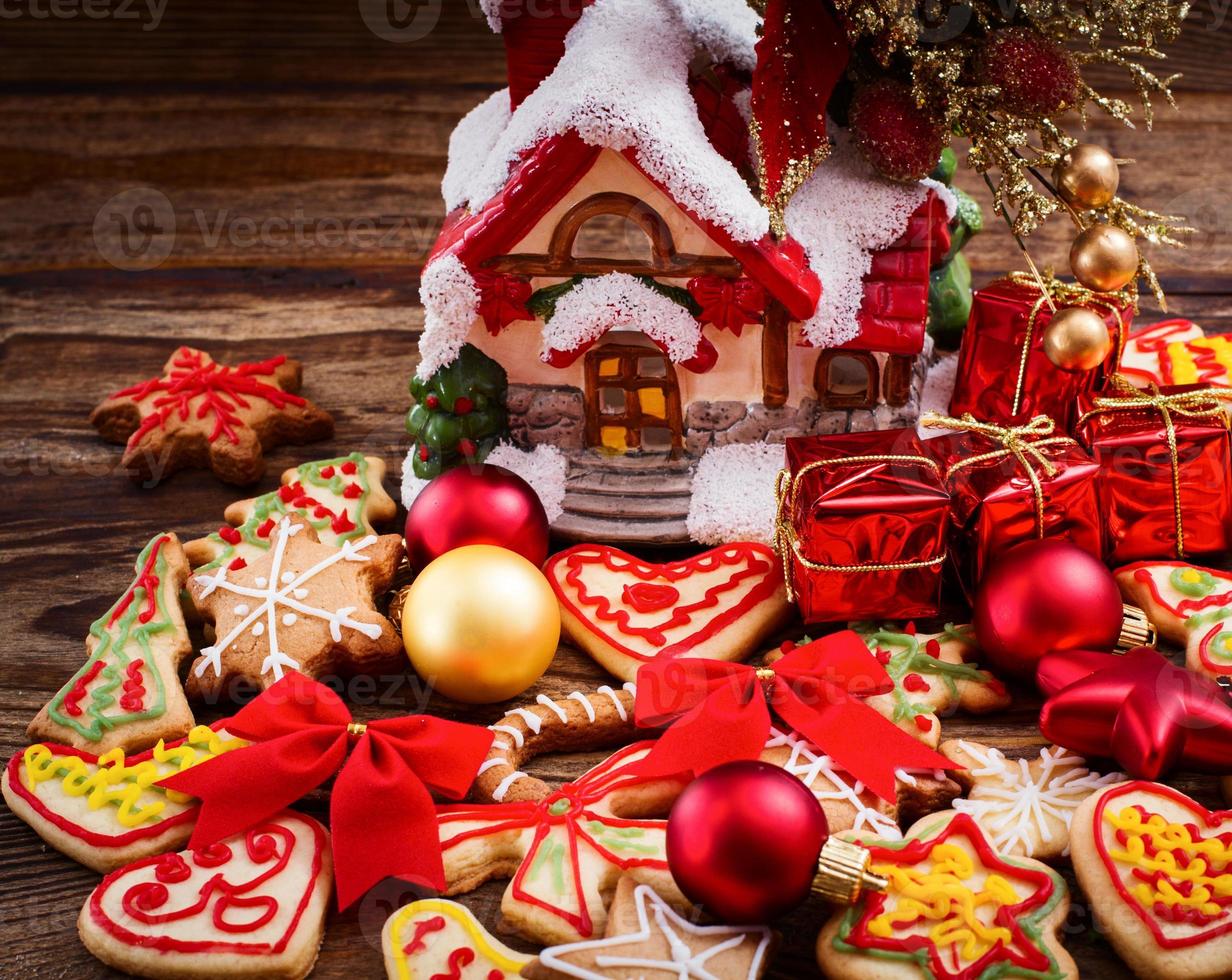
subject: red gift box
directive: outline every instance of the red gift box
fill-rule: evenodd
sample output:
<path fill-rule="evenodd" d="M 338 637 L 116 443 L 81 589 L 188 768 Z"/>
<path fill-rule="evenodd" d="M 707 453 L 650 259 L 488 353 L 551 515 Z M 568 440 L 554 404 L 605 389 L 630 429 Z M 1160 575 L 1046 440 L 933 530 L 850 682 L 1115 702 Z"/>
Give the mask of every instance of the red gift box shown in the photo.
<path fill-rule="evenodd" d="M 947 489 L 952 496 L 949 548 L 962 587 L 970 599 L 990 562 L 1012 546 L 1033 539 L 1064 538 L 1096 557 L 1102 558 L 1104 522 L 1100 507 L 1098 486 L 1099 466 L 1073 438 L 1058 434 L 1054 420 L 1040 415 L 1023 426 L 999 427 L 978 421 L 968 415 L 956 420 L 927 412 L 920 424 L 954 431 L 925 441 L 926 451 L 941 464 Z"/>
<path fill-rule="evenodd" d="M 856 619 L 927 617 L 938 613 L 950 498 L 943 485 L 940 465 L 926 455 L 913 429 L 892 430 L 787 439 L 787 468 L 780 473 L 776 548 L 784 558 L 789 599 L 796 601 L 806 623 Z"/>
<path fill-rule="evenodd" d="M 1066 432 L 1072 429 L 1077 396 L 1102 386 L 1105 376 L 1114 372 L 1137 306 L 1132 294 L 1095 294 L 1080 286 L 1051 279 L 1045 280 L 1056 307 L 1086 306 L 1103 315 L 1115 343 L 1103 367 L 1085 372 L 1064 372 L 1050 362 L 1043 350 L 1043 335 L 1054 314 L 1034 277 L 1018 273 L 975 291 L 971 315 L 962 339 L 955 387 L 950 405 L 951 416 L 969 413 L 978 419 L 999 425 L 1020 425 L 1041 414 L 1054 419 Z"/>
<path fill-rule="evenodd" d="M 1232 494 L 1230 488 L 1232 450 L 1227 418 L 1221 401 L 1229 396 L 1228 390 L 1190 385 L 1139 390 L 1117 375 L 1107 390 L 1081 398 L 1078 434 L 1101 466 L 1100 484 L 1101 500 L 1108 531 L 1109 561 L 1117 564 L 1144 559 L 1172 557 L 1227 550 L 1232 540 Z"/>

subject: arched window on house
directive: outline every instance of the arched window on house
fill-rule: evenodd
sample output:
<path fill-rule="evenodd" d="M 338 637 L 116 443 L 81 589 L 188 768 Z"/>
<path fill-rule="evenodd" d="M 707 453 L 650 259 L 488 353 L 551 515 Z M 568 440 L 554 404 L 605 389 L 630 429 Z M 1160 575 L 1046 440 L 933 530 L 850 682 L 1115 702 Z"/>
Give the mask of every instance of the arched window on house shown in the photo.
<path fill-rule="evenodd" d="M 821 351 L 817 361 L 814 374 L 814 385 L 821 408 L 829 410 L 872 409 L 878 404 L 880 388 L 880 369 L 876 358 L 871 352 L 863 351 L 834 349 Z"/>

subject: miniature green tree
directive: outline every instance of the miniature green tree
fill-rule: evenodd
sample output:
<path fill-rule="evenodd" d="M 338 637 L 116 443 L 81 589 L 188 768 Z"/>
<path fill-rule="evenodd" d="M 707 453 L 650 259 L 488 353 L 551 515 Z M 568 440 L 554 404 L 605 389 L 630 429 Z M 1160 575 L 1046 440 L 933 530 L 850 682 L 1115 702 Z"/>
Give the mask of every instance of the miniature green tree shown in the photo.
<path fill-rule="evenodd" d="M 957 349 L 972 306 L 971 271 L 967 259 L 959 253 L 972 237 L 983 229 L 983 215 L 980 205 L 960 189 L 952 186 L 957 160 L 953 150 L 947 147 L 943 152 L 937 167 L 931 176 L 950 188 L 957 198 L 957 211 L 951 222 L 951 248 L 942 261 L 931 270 L 930 277 L 928 330 L 940 348 Z"/>
<path fill-rule="evenodd" d="M 407 428 L 414 441 L 412 462 L 414 474 L 421 479 L 430 479 L 463 462 L 481 462 L 508 431 L 508 418 L 506 406 L 507 376 L 501 365 L 470 344 L 464 344 L 457 358 L 424 381 L 412 376 L 410 392 L 416 402 L 407 415 Z"/>

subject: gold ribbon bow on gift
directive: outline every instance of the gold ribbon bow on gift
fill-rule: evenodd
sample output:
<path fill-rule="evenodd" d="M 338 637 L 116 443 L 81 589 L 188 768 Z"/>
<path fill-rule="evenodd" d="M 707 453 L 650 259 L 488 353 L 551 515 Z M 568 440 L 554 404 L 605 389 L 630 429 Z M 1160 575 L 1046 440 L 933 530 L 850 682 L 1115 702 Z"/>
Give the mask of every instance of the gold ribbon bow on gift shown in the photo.
<path fill-rule="evenodd" d="M 1002 447 L 957 461 L 946 470 L 944 477 L 947 483 L 956 471 L 985 462 L 1013 457 L 1021 466 L 1031 483 L 1035 505 L 1037 538 L 1044 538 L 1045 505 L 1040 471 L 1049 479 L 1057 474 L 1057 466 L 1043 452 L 1047 447 L 1078 444 L 1071 437 L 1053 435 L 1056 427 L 1054 420 L 1044 415 L 1037 415 L 1026 424 L 1010 427 L 1003 427 L 978 421 L 968 413 L 959 418 L 948 417 L 929 411 L 921 417 L 920 424 L 927 427 L 950 429 L 956 431 L 978 433 L 1000 443 Z"/>
<path fill-rule="evenodd" d="M 1169 454 L 1172 479 L 1177 558 L 1185 558 L 1184 531 L 1180 489 L 1180 469 L 1174 415 L 1195 419 L 1220 417 L 1226 429 L 1228 422 L 1222 402 L 1232 397 L 1232 391 L 1210 388 L 1165 394 L 1153 383 L 1146 389 L 1138 389 L 1121 375 L 1114 375 L 1110 380 L 1110 386 L 1117 393 L 1095 396 L 1090 409 L 1077 421 L 1080 428 L 1088 419 L 1101 414 L 1132 411 L 1158 411 L 1164 425 Z"/>
<path fill-rule="evenodd" d="M 1117 324 L 1118 362 L 1127 338 L 1122 310 L 1131 307 L 1137 312 L 1137 292 L 1129 286 L 1113 293 L 1097 293 L 1079 284 L 1061 281 L 1046 270 L 1039 278 L 1030 273 L 1012 272 L 1007 278 L 1016 285 L 1025 286 L 1041 292 L 1030 312 L 1022 347 L 1011 413 L 1016 415 L 1020 410 L 1025 384 L 1027 366 L 1040 313 L 1047 306 L 1051 311 L 1056 303 L 1064 307 L 1094 307 L 1116 316 Z"/>
<path fill-rule="evenodd" d="M 814 562 L 804 555 L 791 517 L 800 483 L 807 474 L 817 469 L 874 463 L 898 463 L 922 465 L 931 469 L 941 477 L 940 465 L 934 460 L 921 455 L 869 454 L 815 461 L 805 465 L 793 476 L 786 467 L 778 473 L 776 480 L 776 517 L 772 545 L 782 560 L 786 594 L 789 602 L 795 602 L 796 595 L 792 582 L 791 557 L 795 557 L 803 566 L 811 571 L 848 573 L 861 572 L 897 571 L 933 567 L 945 561 L 948 554 L 944 551 L 936 557 L 914 561 L 887 563 L 865 563 L 849 565 L 831 565 Z"/>

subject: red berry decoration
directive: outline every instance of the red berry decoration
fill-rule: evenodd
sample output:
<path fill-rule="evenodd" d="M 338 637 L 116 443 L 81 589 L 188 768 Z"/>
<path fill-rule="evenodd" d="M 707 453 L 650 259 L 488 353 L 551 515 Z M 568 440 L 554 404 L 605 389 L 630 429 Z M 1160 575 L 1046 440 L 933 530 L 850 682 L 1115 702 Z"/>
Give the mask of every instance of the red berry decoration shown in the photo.
<path fill-rule="evenodd" d="M 425 405 L 430 409 L 434 410 L 438 408 L 440 403 L 437 395 L 433 394 L 428 394 L 424 400 Z"/>
<path fill-rule="evenodd" d="M 1079 96 L 1080 73 L 1073 55 L 1058 42 L 1026 27 L 1012 27 L 992 32 L 977 56 L 975 64 L 975 77 L 978 84 L 995 86 L 1001 91 L 1000 103 L 1009 113 L 1032 119 L 1053 115 L 1074 104 Z"/>
<path fill-rule="evenodd" d="M 453 410 L 454 414 L 461 416 L 469 414 L 473 409 L 474 405 L 472 400 L 467 397 L 463 396 L 455 399 Z"/>
<path fill-rule="evenodd" d="M 474 457 L 478 451 L 478 447 L 474 441 L 468 438 L 462 437 L 458 443 L 458 449 L 461 454 L 468 459 Z"/>
<path fill-rule="evenodd" d="M 908 85 L 893 79 L 883 78 L 858 89 L 851 104 L 849 122 L 857 146 L 872 166 L 884 176 L 901 181 L 917 180 L 927 176 L 934 168 L 948 140 L 945 128 L 927 107 L 917 106 Z"/>

